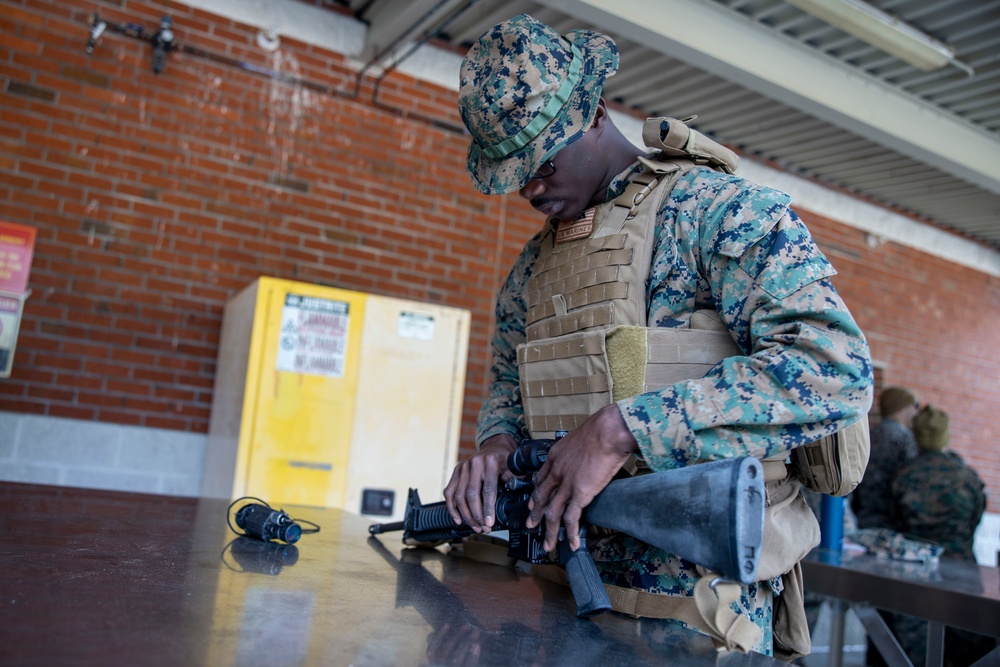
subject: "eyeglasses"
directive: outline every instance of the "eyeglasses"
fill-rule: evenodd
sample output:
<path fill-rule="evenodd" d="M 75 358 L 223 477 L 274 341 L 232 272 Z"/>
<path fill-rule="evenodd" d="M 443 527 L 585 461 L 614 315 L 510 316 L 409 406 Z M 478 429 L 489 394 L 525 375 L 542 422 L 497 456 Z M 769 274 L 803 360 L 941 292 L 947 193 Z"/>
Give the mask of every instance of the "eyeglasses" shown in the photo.
<path fill-rule="evenodd" d="M 550 159 L 543 163 L 538 170 L 529 180 L 534 180 L 547 179 L 556 173 L 556 168 L 552 159 Z"/>

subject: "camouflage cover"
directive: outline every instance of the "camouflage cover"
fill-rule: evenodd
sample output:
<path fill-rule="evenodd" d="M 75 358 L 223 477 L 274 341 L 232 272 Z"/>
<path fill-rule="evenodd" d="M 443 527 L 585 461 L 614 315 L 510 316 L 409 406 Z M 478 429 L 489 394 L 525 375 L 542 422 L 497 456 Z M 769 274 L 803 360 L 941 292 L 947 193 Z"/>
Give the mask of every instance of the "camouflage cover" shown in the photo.
<path fill-rule="evenodd" d="M 523 13 L 491 28 L 470 48 L 461 65 L 458 106 L 463 121 L 472 137 L 467 156 L 467 168 L 477 189 L 486 194 L 503 194 L 519 190 L 544 163 L 564 146 L 580 137 L 593 121 L 605 78 L 614 74 L 618 66 L 618 52 L 613 40 L 602 34 L 585 30 L 572 31 L 562 38 L 552 28 Z"/>

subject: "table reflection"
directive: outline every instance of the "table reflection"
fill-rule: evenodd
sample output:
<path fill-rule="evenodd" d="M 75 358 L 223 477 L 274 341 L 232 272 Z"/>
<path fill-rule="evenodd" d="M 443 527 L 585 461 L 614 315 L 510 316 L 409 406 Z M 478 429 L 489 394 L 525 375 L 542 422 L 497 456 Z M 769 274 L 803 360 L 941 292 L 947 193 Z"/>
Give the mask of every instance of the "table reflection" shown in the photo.
<path fill-rule="evenodd" d="M 290 545 L 235 536 L 227 527 L 227 503 L 222 501 L 1 483 L 0 499 L 8 511 L 0 515 L 0 561 L 4 566 L 0 620 L 0 665 L 101 665 L 105 664 L 211 666 L 382 665 L 773 665 L 779 663 L 763 656 L 717 653 L 709 638 L 653 620 L 636 620 L 608 613 L 591 620 L 577 619 L 570 589 L 511 569 L 463 558 L 444 547 L 432 550 L 404 547 L 398 539 L 368 537 L 368 520 L 336 509 L 283 508 L 295 517 L 317 523 L 322 530 Z"/>

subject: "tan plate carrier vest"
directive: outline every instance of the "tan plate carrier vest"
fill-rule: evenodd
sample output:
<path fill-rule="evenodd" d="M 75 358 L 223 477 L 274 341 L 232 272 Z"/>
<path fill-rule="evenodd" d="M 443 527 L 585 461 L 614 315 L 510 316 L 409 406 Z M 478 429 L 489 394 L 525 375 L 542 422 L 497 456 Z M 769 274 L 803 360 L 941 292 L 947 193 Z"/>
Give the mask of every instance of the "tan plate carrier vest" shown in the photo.
<path fill-rule="evenodd" d="M 648 328 L 645 286 L 650 270 L 657 210 L 682 174 L 700 163 L 732 174 L 738 157 L 675 119 L 647 119 L 643 132 L 646 144 L 661 151 L 656 160 L 640 157 L 646 169 L 632 179 L 622 196 L 597 208 L 589 237 L 557 244 L 556 222 L 550 220 L 526 292 L 526 343 L 518 346 L 517 354 L 526 425 L 533 438 L 551 437 L 559 430 L 571 431 L 608 403 L 704 376 L 721 359 L 743 355 L 715 310 L 692 312 L 688 328 Z M 764 544 L 759 569 L 760 582 L 782 575 L 785 591 L 774 602 L 775 655 L 791 656 L 809 653 L 809 635 L 802 606 L 800 559 L 819 542 L 819 525 L 799 492 L 799 481 L 820 492 L 843 496 L 857 485 L 867 463 L 867 419 L 858 425 L 764 462 L 768 493 Z M 642 591 L 607 587 L 615 609 L 632 615 L 679 619 L 715 638 L 720 645 L 749 651 L 760 630 L 747 619 L 731 612 L 727 605 L 740 593 L 737 584 L 708 585 L 715 575 L 705 574 L 691 597 L 656 595 Z M 631 472 L 645 468 L 641 460 L 631 461 Z"/>

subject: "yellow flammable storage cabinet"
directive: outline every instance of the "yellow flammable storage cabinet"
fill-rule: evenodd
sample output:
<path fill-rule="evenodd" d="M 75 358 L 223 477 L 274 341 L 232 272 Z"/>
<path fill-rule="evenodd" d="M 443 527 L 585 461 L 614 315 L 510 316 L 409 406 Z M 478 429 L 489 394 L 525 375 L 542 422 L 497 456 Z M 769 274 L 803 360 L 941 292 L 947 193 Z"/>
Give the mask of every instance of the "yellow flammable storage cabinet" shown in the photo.
<path fill-rule="evenodd" d="M 470 320 L 469 311 L 261 276 L 227 303 L 224 314 L 202 491 L 205 497 L 228 498 L 255 496 L 276 507 L 294 505 L 341 508 L 385 521 L 403 519 L 408 488 L 419 488 L 422 498 L 438 500 L 456 462 L 464 391 Z"/>

